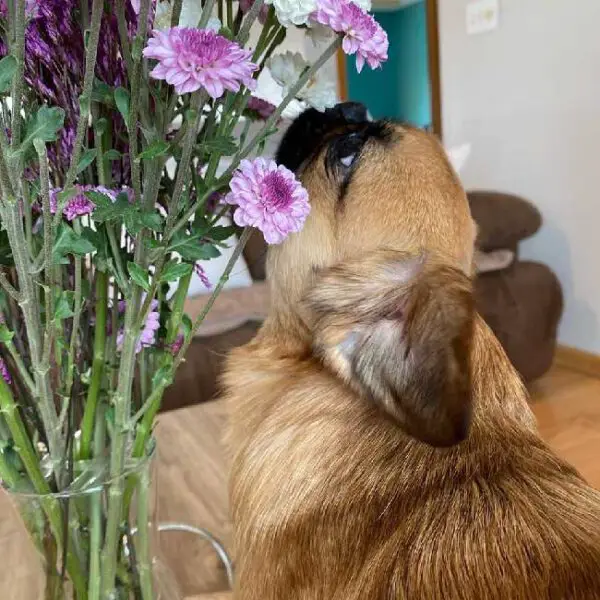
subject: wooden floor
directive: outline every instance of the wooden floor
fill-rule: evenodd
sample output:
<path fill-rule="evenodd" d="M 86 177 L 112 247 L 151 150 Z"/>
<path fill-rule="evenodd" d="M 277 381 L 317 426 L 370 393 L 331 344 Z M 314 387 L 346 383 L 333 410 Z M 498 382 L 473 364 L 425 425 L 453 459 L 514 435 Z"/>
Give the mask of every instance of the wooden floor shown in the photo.
<path fill-rule="evenodd" d="M 161 415 L 158 431 L 159 443 L 159 516 L 161 521 L 179 521 L 208 528 L 228 545 L 230 541 L 231 528 L 228 518 L 226 487 L 226 459 L 221 443 L 224 420 L 222 406 L 218 401 Z M 544 378 L 532 386 L 532 407 L 538 419 L 541 433 L 557 453 L 575 465 L 591 484 L 600 488 L 600 381 L 557 366 Z M 183 596 L 197 600 L 227 600 L 229 595 L 216 594 L 227 588 L 225 573 L 208 544 L 187 533 L 169 533 L 161 534 L 161 554 L 181 585 Z M 8 518 L 9 510 L 5 499 L 0 494 L 0 535 L 14 528 L 14 520 Z M 0 556 L 10 556 L 9 550 L 0 548 Z M 7 567 L 6 561 L 0 570 Z"/>

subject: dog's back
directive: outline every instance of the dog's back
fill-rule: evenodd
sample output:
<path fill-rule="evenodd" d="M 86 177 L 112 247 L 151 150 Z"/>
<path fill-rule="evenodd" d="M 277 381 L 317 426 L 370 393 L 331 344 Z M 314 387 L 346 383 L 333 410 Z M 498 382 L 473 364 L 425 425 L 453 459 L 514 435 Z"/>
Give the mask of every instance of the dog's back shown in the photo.
<path fill-rule="evenodd" d="M 226 379 L 231 424 L 230 441 L 235 450 L 231 481 L 232 508 L 236 534 L 237 598 L 246 600 L 483 599 L 497 600 L 600 599 L 600 494 L 585 484 L 575 470 L 554 456 L 533 430 L 523 388 L 492 334 L 479 322 L 473 352 L 478 353 L 479 372 L 473 374 L 476 391 L 474 422 L 468 440 L 450 449 L 436 449 L 406 437 L 391 420 L 383 419 L 377 408 L 361 401 L 310 359 L 299 361 L 279 355 L 268 336 L 232 354 Z"/>
<path fill-rule="evenodd" d="M 600 495 L 585 484 L 573 469 L 553 455 L 537 434 L 524 388 L 493 334 L 475 313 L 471 276 L 475 232 L 463 189 L 436 141 L 422 132 L 384 122 L 370 123 L 354 105 L 331 112 L 307 111 L 286 134 L 277 159 L 297 171 L 310 194 L 311 212 L 303 230 L 269 252 L 272 311 L 256 340 L 231 355 L 224 381 L 230 421 L 229 444 L 232 452 L 231 499 L 234 520 L 237 600 L 583 600 L 600 598 Z"/>

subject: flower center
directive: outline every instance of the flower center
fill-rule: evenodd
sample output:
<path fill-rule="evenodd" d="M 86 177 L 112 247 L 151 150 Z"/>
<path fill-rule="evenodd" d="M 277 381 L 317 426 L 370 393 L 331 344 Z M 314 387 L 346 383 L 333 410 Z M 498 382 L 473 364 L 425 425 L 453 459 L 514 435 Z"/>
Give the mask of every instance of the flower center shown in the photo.
<path fill-rule="evenodd" d="M 266 175 L 261 184 L 261 194 L 263 205 L 269 212 L 281 211 L 289 206 L 293 200 L 289 183 L 282 174 L 276 171 Z"/>

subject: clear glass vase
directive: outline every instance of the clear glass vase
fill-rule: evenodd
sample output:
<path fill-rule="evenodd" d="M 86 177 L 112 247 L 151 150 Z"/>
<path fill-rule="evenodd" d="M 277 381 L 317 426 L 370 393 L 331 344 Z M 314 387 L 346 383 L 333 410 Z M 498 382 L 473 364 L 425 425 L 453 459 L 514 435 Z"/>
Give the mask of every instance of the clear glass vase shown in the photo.
<path fill-rule="evenodd" d="M 109 459 L 74 462 L 72 472 L 66 474 L 71 482 L 62 492 L 45 495 L 33 494 L 26 481 L 5 490 L 13 509 L 10 517 L 4 509 L 0 517 L 0 600 L 179 600 L 181 596 L 167 568 L 158 559 L 158 533 L 156 515 L 156 471 L 153 450 L 147 458 L 128 461 L 120 477 L 109 478 Z M 118 528 L 109 528 L 109 511 L 116 512 L 115 507 L 119 508 Z M 47 464 L 47 477 L 56 476 L 52 466 Z"/>

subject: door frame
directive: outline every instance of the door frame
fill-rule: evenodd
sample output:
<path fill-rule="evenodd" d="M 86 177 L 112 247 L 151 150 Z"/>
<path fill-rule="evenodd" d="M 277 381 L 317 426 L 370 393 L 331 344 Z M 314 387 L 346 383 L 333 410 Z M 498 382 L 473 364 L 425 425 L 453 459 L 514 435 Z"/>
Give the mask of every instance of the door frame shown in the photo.
<path fill-rule="evenodd" d="M 439 41 L 438 10 L 438 0 L 425 0 L 426 4 L 428 51 L 428 64 L 430 81 L 432 125 L 433 133 L 441 139 L 443 133 L 441 103 L 441 87 Z M 341 48 L 337 52 L 338 94 L 342 102 L 348 100 L 348 85 L 346 61 L 345 56 Z"/>

